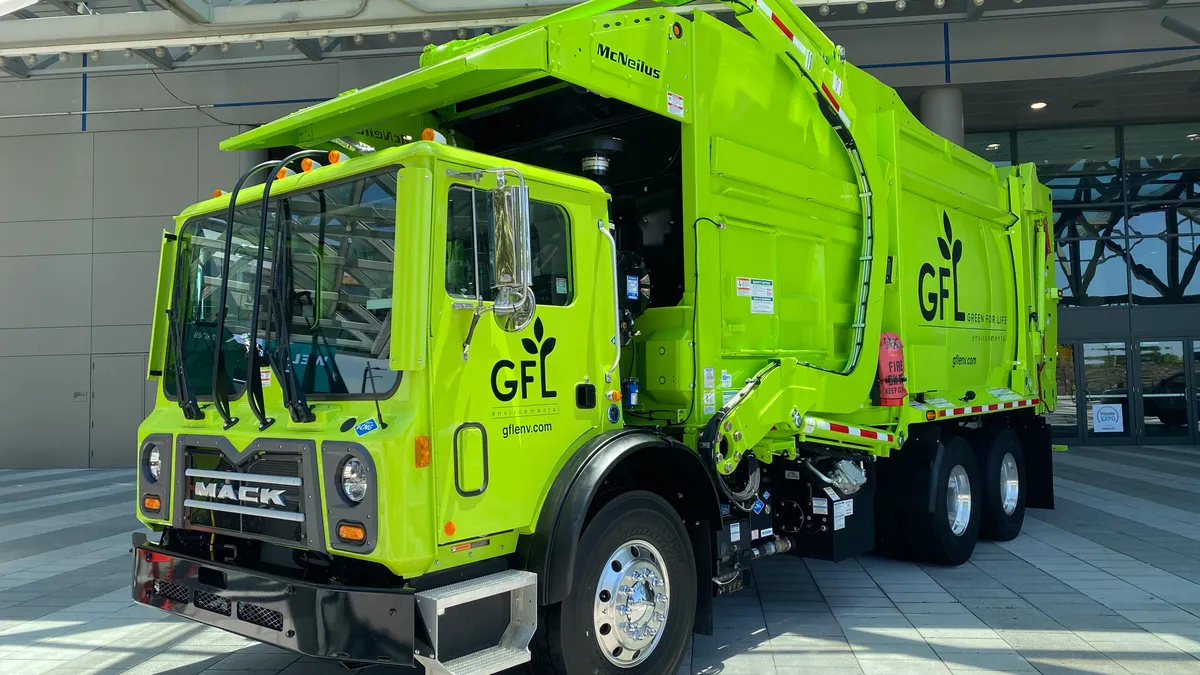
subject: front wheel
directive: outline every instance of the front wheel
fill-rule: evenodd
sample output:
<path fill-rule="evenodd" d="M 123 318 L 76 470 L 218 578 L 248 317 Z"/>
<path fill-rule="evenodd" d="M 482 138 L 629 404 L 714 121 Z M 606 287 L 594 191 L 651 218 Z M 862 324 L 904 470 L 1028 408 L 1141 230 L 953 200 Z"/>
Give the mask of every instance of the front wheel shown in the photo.
<path fill-rule="evenodd" d="M 683 661 L 695 619 L 697 591 L 696 567 L 691 543 L 678 515 L 666 501 L 651 492 L 637 491 L 623 494 L 601 508 L 585 530 L 580 540 L 571 594 L 560 604 L 545 608 L 534 659 L 539 671 L 556 675 L 614 675 L 628 673 L 675 673 Z"/>

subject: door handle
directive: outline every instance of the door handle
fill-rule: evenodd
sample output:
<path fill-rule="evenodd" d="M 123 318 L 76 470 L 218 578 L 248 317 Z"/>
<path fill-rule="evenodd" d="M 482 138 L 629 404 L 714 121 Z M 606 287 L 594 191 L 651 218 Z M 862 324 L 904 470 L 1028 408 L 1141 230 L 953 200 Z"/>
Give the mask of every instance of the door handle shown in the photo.
<path fill-rule="evenodd" d="M 466 422 L 459 425 L 454 432 L 453 441 L 453 451 L 454 479 L 456 491 L 464 498 L 469 498 L 481 495 L 486 491 L 490 479 L 487 436 L 485 427 L 481 423 L 475 422 Z M 460 465 L 460 440 L 463 432 L 469 429 L 478 429 L 482 445 L 482 457 L 483 477 L 479 488 L 468 491 L 463 489 Z"/>

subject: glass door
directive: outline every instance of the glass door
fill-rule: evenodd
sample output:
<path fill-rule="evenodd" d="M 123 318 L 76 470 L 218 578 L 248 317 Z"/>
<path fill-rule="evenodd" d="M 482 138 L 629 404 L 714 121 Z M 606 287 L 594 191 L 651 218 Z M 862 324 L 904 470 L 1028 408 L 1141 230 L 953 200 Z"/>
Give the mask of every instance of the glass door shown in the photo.
<path fill-rule="evenodd" d="M 1084 342 L 1083 347 L 1082 364 L 1083 406 L 1085 430 L 1085 443 L 1132 443 L 1134 438 L 1130 415 L 1129 358 L 1129 345 L 1124 342 Z"/>
<path fill-rule="evenodd" d="M 1047 420 L 1051 426 L 1052 434 L 1057 442 L 1067 443 L 1080 441 L 1081 435 L 1079 410 L 1080 406 L 1080 392 L 1077 386 L 1078 345 L 1074 343 L 1064 343 L 1057 346 L 1056 374 L 1057 396 L 1057 405 L 1055 411 L 1047 415 Z"/>
<path fill-rule="evenodd" d="M 1189 420 L 1191 392 L 1189 379 L 1192 369 L 1188 367 L 1183 340 L 1167 340 L 1163 341 L 1141 341 L 1138 345 L 1138 375 L 1134 393 L 1138 404 L 1137 433 L 1141 442 L 1152 443 L 1189 443 L 1192 439 L 1192 425 Z"/>

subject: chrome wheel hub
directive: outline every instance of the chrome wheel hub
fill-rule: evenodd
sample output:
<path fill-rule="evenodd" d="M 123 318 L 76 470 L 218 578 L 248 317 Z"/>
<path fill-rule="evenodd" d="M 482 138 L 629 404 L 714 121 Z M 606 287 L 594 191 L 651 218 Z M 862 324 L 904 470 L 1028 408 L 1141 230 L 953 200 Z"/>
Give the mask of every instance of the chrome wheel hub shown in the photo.
<path fill-rule="evenodd" d="M 1002 506 L 1006 515 L 1012 515 L 1016 510 L 1020 488 L 1020 482 L 1017 465 L 1012 454 L 1007 453 L 1003 456 L 1000 466 L 1000 494 L 1002 498 Z"/>
<path fill-rule="evenodd" d="M 601 651 L 610 662 L 619 667 L 628 668 L 642 663 L 653 651 L 661 638 L 669 613 L 670 582 L 662 557 L 655 547 L 643 540 L 632 540 L 618 547 L 608 558 L 595 587 L 593 621 L 596 638 Z"/>
<path fill-rule="evenodd" d="M 971 518 L 972 500 L 971 488 L 968 475 L 963 466 L 955 464 L 950 473 L 946 494 L 947 511 L 950 528 L 954 536 L 961 536 L 967 529 Z"/>

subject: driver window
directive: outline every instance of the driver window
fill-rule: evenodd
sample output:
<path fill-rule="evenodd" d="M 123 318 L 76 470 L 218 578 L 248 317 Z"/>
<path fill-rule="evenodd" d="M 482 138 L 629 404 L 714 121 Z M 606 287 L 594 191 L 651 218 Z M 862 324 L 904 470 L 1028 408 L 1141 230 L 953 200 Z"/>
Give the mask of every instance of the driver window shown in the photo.
<path fill-rule="evenodd" d="M 475 299 L 481 287 L 483 300 L 493 300 L 491 259 L 492 253 L 492 199 L 489 191 L 457 185 L 449 189 L 445 291 L 453 296 Z M 533 289 L 538 305 L 565 306 L 571 301 L 573 289 L 570 270 L 569 216 L 563 207 L 546 202 L 530 201 L 530 229 Z"/>

